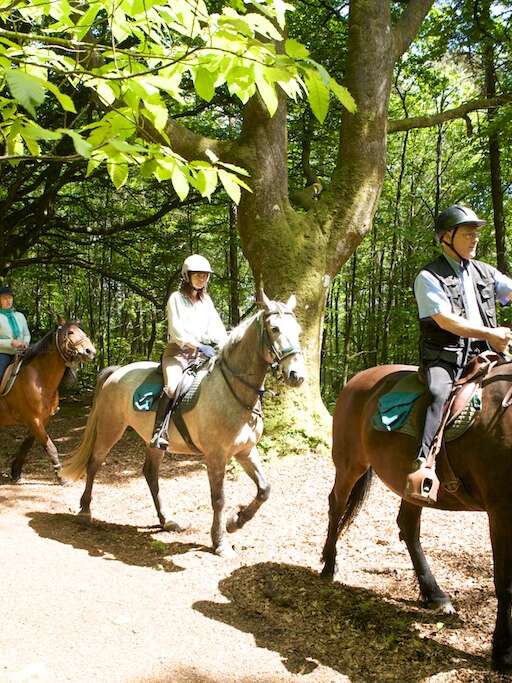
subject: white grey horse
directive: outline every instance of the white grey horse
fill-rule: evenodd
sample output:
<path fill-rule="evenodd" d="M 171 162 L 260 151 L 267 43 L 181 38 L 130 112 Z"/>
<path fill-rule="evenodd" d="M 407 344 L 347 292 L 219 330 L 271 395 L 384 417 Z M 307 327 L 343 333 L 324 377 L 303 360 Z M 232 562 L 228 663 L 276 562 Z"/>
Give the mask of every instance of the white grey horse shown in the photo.
<path fill-rule="evenodd" d="M 242 527 L 256 512 L 269 495 L 270 487 L 266 480 L 256 446 L 264 429 L 260 397 L 265 376 L 271 364 L 278 365 L 285 383 L 298 388 L 305 379 L 305 364 L 299 341 L 300 327 L 293 312 L 296 302 L 293 294 L 286 304 L 269 300 L 261 291 L 261 310 L 234 329 L 225 345 L 201 383 L 197 403 L 182 416 L 190 439 L 185 439 L 172 420 L 168 431 L 169 452 L 185 454 L 199 451 L 206 460 L 213 511 L 211 535 L 214 552 L 221 556 L 230 556 L 234 552 L 226 537 L 226 530 L 232 532 Z M 65 479 L 78 479 L 87 469 L 87 481 L 80 503 L 79 515 L 91 519 L 90 505 L 95 474 L 113 446 L 130 425 L 146 442 L 146 455 L 143 471 L 151 492 L 161 526 L 165 529 L 180 530 L 171 520 L 159 492 L 159 469 L 164 452 L 148 446 L 155 424 L 155 412 L 137 412 L 133 406 L 133 393 L 158 367 L 155 362 L 137 362 L 108 372 L 99 378 L 93 407 L 87 422 L 82 442 L 72 453 L 61 473 Z M 228 519 L 224 519 L 224 480 L 226 464 L 233 455 L 256 485 L 257 493 L 253 500 Z M 187 444 L 191 440 L 197 451 Z"/>

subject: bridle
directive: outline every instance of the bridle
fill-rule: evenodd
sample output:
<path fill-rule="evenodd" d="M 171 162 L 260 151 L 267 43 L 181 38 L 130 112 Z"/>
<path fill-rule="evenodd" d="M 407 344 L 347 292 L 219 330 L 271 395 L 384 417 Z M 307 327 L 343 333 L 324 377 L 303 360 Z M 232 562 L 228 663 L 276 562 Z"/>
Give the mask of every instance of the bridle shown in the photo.
<path fill-rule="evenodd" d="M 283 348 L 278 349 L 272 340 L 268 330 L 267 320 L 273 315 L 290 315 L 295 318 L 293 312 L 284 309 L 275 311 L 265 311 L 258 320 L 258 328 L 260 329 L 261 349 L 261 354 L 265 361 L 275 370 L 284 359 L 291 355 L 298 354 L 302 354 L 302 350 L 299 346 L 292 343 L 286 338 L 288 345 Z M 265 357 L 265 350 L 269 351 L 271 358 L 270 363 Z"/>
<path fill-rule="evenodd" d="M 286 338 L 287 344 L 282 348 L 278 348 L 272 339 L 268 329 L 268 319 L 273 315 L 289 315 L 295 317 L 292 311 L 288 310 L 284 309 L 278 310 L 262 311 L 258 317 L 256 322 L 259 333 L 260 339 L 259 355 L 267 366 L 265 374 L 270 366 L 276 372 L 282 361 L 288 357 L 295 354 L 302 354 L 302 350 L 299 346 L 292 343 Z M 255 386 L 244 378 L 243 374 L 237 372 L 230 367 L 222 353 L 218 360 L 219 369 L 227 385 L 235 399 L 247 410 L 261 417 L 262 417 L 261 404 L 265 390 L 263 384 L 260 386 Z M 257 400 L 254 406 L 248 405 L 242 401 L 235 391 L 226 374 L 225 369 L 229 372 L 231 376 L 255 393 Z"/>
<path fill-rule="evenodd" d="M 62 332 L 69 329 L 70 325 L 58 325 L 55 336 L 55 345 L 59 354 L 64 361 L 67 367 L 75 368 L 79 365 L 80 361 L 79 357 L 80 353 L 77 348 L 83 341 L 87 339 L 87 335 L 80 329 L 81 335 L 77 340 L 72 341 L 67 334 L 61 339 Z"/>

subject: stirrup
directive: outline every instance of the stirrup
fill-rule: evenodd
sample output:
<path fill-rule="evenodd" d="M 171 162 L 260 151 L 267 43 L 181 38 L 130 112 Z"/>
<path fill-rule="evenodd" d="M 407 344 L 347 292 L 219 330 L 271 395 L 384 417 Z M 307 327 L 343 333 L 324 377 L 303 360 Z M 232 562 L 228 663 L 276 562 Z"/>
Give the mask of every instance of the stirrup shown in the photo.
<path fill-rule="evenodd" d="M 416 471 L 409 474 L 407 478 L 406 485 L 403 496 L 405 498 L 429 504 L 436 503 L 440 484 L 440 482 L 434 469 L 430 467 L 424 466 Z"/>

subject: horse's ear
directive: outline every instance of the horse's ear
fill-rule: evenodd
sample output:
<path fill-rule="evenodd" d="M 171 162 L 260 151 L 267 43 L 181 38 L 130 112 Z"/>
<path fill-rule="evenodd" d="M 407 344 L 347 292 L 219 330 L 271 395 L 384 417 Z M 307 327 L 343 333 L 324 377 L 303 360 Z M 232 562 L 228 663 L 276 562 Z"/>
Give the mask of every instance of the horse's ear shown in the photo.
<path fill-rule="evenodd" d="M 260 286 L 258 293 L 257 304 L 261 307 L 266 308 L 264 309 L 269 310 L 271 305 L 271 301 L 267 296 L 264 291 L 263 286 Z"/>
<path fill-rule="evenodd" d="M 66 320 L 63 316 L 59 315 L 56 316 L 57 323 L 59 326 L 63 326 L 66 322 Z"/>
<path fill-rule="evenodd" d="M 291 311 L 295 309 L 297 302 L 295 294 L 292 294 L 286 303 L 286 307 Z"/>

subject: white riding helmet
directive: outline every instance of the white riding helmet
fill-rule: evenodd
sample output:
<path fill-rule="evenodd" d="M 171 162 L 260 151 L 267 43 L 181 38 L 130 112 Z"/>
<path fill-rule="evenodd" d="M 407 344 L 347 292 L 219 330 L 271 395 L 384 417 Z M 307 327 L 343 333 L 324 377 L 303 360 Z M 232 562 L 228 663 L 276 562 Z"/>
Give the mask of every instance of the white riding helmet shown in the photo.
<path fill-rule="evenodd" d="M 194 254 L 186 258 L 182 266 L 181 273 L 182 276 L 185 281 L 189 283 L 189 272 L 203 272 L 212 273 L 212 269 L 208 260 L 204 257 L 198 254 Z"/>

